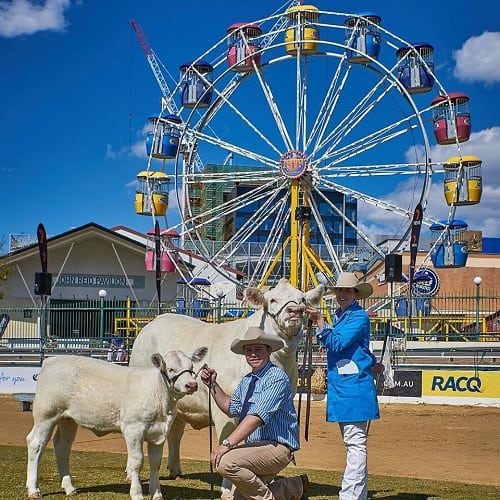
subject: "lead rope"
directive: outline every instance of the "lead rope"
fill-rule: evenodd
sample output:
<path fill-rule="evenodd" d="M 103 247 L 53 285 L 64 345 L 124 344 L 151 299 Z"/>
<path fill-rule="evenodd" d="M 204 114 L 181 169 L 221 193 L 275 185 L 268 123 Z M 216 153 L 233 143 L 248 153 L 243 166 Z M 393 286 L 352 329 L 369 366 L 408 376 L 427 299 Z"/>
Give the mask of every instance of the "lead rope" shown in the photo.
<path fill-rule="evenodd" d="M 302 400 L 303 388 L 305 388 L 306 400 L 306 411 L 305 434 L 306 441 L 308 441 L 308 432 L 310 415 L 311 393 L 311 383 L 312 361 L 312 322 L 308 320 L 305 339 L 301 375 L 301 388 L 299 396 L 297 415 L 298 422 L 300 427 Z"/>
<path fill-rule="evenodd" d="M 210 490 L 211 494 L 210 498 L 213 500 L 214 498 L 214 473 L 213 466 L 211 460 L 211 454 L 213 449 L 212 422 L 212 392 L 213 384 L 211 379 L 208 387 L 209 391 L 208 398 L 209 425 L 209 452 L 210 474 Z"/>
<path fill-rule="evenodd" d="M 385 328 L 383 344 L 380 356 L 380 363 L 382 363 L 387 347 L 388 339 L 390 331 L 390 327 L 391 323 L 388 319 L 385 324 Z M 375 390 L 378 390 L 379 383 L 382 373 L 377 373 L 375 379 Z M 366 431 L 366 436 L 368 437 L 371 424 L 371 420 L 369 420 L 367 424 Z M 382 391 L 382 397 L 386 387 L 383 386 Z"/>
<path fill-rule="evenodd" d="M 307 379 L 307 389 L 306 410 L 306 414 L 305 429 L 304 436 L 307 443 L 309 436 L 310 413 L 311 411 L 311 403 L 312 381 L 312 350 L 313 352 L 312 343 L 312 321 L 308 320 L 307 333 L 306 339 L 308 356 Z"/>

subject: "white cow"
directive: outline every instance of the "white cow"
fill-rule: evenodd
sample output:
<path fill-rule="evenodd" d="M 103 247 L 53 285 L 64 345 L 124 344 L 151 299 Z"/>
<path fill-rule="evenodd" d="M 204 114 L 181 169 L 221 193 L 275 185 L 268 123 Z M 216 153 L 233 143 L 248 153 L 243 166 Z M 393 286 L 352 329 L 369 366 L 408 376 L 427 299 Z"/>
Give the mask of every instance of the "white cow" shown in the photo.
<path fill-rule="evenodd" d="M 296 349 L 302 338 L 303 313 L 306 306 L 319 307 L 324 290 L 322 285 L 306 293 L 297 290 L 286 279 L 282 279 L 276 286 L 265 293 L 256 288 L 249 288 L 245 290 L 246 301 L 260 309 L 249 317 L 220 324 L 211 324 L 186 316 L 174 314 L 164 314 L 157 317 L 142 330 L 135 341 L 129 363 L 134 366 L 145 366 L 152 352 L 164 352 L 169 349 L 189 350 L 200 341 L 209 347 L 206 363 L 218 371 L 217 382 L 228 394 L 232 394 L 239 381 L 249 369 L 244 357 L 236 355 L 230 351 L 231 342 L 245 333 L 249 326 L 259 326 L 268 333 L 281 337 L 285 343 L 284 348 L 272 354 L 272 361 L 289 375 L 294 391 L 297 385 L 298 373 L 296 358 Z M 199 390 L 193 397 L 185 399 L 178 404 L 178 412 L 167 440 L 168 444 L 168 466 L 171 478 L 179 478 L 182 473 L 180 461 L 180 444 L 186 423 L 198 430 L 209 425 L 207 386 L 201 385 Z M 218 409 L 216 405 L 212 405 L 213 419 L 217 435 L 220 441 L 229 435 L 234 427 L 235 421 L 229 418 Z"/>
<path fill-rule="evenodd" d="M 127 478 L 131 483 L 130 495 L 133 500 L 143 499 L 140 475 L 143 462 L 143 442 L 147 441 L 150 466 L 149 493 L 154 500 L 162 499 L 159 481 L 159 470 L 164 443 L 176 414 L 177 401 L 186 395 L 195 393 L 198 387 L 192 363 L 201 361 L 207 352 L 207 347 L 195 349 L 191 357 L 179 351 L 171 351 L 164 354 L 153 353 L 150 357 L 149 367 L 129 368 L 82 356 L 58 356 L 45 360 L 38 379 L 33 408 L 34 425 L 27 437 L 28 458 L 26 486 L 29 498 L 41 498 L 38 477 L 38 469 L 40 458 L 56 426 L 57 430 L 54 437 L 54 449 L 62 488 L 67 495 L 75 495 L 77 491 L 72 483 L 69 468 L 69 456 L 78 426 L 89 428 L 98 436 L 120 432 L 124 435 L 128 452 L 126 472 Z"/>

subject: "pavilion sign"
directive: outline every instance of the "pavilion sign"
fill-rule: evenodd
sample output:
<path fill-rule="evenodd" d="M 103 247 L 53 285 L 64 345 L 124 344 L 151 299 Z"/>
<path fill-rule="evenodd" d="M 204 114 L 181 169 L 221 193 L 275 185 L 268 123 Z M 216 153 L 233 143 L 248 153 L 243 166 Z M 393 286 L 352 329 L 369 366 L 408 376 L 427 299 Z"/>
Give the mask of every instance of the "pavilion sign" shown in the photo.
<path fill-rule="evenodd" d="M 83 274 L 61 274 L 57 282 L 57 285 L 63 287 L 92 287 L 96 288 L 100 287 L 111 288 L 126 288 L 130 287 L 137 288 L 145 288 L 145 280 L 144 276 L 103 275 Z"/>

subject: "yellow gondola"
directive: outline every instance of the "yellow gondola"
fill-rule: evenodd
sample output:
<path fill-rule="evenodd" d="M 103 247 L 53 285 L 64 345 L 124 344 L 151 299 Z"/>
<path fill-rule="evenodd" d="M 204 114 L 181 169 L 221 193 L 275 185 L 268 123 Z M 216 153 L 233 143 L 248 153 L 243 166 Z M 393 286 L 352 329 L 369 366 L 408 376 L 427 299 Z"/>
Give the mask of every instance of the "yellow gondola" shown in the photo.
<path fill-rule="evenodd" d="M 290 8 L 286 11 L 286 16 L 291 20 L 290 27 L 287 28 L 285 34 L 285 47 L 288 54 L 292 55 L 296 55 L 299 50 L 303 54 L 312 54 L 317 52 L 317 43 L 319 39 L 319 30 L 315 23 L 319 20 L 320 15 L 318 8 L 312 5 L 298 5 Z"/>
<path fill-rule="evenodd" d="M 155 172 L 141 171 L 137 176 L 137 185 L 135 199 L 135 210 L 138 215 L 146 215 L 165 216 L 168 206 L 169 178 L 164 172 Z"/>
<path fill-rule="evenodd" d="M 482 195 L 482 183 L 481 166 L 482 162 L 477 156 L 465 156 L 461 158 L 457 157 L 449 158 L 444 165 L 445 174 L 444 183 L 444 195 L 448 205 L 471 205 L 479 203 Z M 461 173 L 461 180 L 458 179 Z"/>

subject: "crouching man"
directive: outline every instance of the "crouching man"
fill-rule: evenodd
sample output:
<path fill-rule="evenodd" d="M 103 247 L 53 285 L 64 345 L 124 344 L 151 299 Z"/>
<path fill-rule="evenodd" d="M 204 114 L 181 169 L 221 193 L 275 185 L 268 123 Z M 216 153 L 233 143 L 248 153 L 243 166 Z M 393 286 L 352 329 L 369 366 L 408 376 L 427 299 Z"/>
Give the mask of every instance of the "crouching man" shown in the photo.
<path fill-rule="evenodd" d="M 299 428 L 290 384 L 287 374 L 270 361 L 271 353 L 283 348 L 283 342 L 279 337 L 266 334 L 263 330 L 252 326 L 241 339 L 237 339 L 230 345 L 233 353 L 244 355 L 251 371 L 240 381 L 232 397 L 225 393 L 217 383 L 217 374 L 215 370 L 205 365 L 201 373 L 201 380 L 209 389 L 218 407 L 228 415 L 239 419 L 238 427 L 211 453 L 210 461 L 222 477 L 232 482 L 233 488 L 229 496 L 220 497 L 226 499 L 297 500 L 301 499 L 308 486 L 308 477 L 304 475 L 273 481 L 274 477 L 290 463 L 294 460 L 294 451 L 299 450 Z"/>

